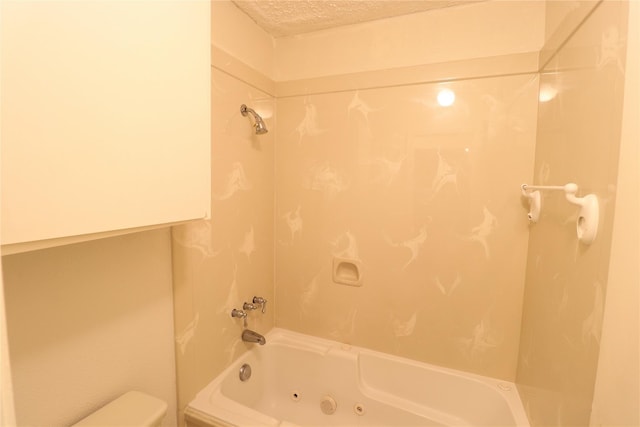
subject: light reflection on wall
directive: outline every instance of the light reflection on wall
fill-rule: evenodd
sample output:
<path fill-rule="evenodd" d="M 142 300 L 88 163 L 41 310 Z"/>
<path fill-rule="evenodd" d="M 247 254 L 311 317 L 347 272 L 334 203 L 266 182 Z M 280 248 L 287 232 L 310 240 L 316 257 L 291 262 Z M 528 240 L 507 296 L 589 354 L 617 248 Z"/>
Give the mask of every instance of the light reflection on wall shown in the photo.
<path fill-rule="evenodd" d="M 441 89 L 438 93 L 437 98 L 438 104 L 443 107 L 448 107 L 454 104 L 455 100 L 455 94 L 452 90 L 448 89 Z"/>
<path fill-rule="evenodd" d="M 540 88 L 539 95 L 539 101 L 543 103 L 550 101 L 556 97 L 558 93 L 558 89 L 548 84 L 542 84 Z"/>

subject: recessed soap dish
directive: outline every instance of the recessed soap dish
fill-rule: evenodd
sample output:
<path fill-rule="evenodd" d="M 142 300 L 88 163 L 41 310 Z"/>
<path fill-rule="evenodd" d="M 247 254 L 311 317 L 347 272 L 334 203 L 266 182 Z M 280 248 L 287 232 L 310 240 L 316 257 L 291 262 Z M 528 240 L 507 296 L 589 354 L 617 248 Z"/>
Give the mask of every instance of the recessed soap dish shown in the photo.
<path fill-rule="evenodd" d="M 354 259 L 350 259 L 339 257 L 333 257 L 333 269 L 332 280 L 336 283 L 351 286 L 362 286 L 361 261 Z"/>

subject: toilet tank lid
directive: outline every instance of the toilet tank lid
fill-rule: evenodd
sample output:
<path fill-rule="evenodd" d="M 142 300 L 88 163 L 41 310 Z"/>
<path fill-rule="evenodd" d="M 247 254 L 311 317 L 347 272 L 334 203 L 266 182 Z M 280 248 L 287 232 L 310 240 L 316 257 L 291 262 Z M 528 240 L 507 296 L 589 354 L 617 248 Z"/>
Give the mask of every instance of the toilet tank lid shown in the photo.
<path fill-rule="evenodd" d="M 167 412 L 167 404 L 162 400 L 138 391 L 129 391 L 72 426 L 73 427 L 104 426 L 153 426 L 158 424 Z"/>

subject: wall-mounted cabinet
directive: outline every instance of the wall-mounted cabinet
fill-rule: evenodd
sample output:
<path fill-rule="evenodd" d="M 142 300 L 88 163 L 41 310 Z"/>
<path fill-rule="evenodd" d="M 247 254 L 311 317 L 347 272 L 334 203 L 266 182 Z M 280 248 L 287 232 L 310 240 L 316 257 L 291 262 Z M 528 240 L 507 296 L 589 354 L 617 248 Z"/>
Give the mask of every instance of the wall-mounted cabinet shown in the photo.
<path fill-rule="evenodd" d="M 1 143 L 2 239 L 3 249 L 15 244 L 153 226 L 206 217 L 210 212 L 210 5 L 204 1 L 146 1 L 34 2 L 6 1 L 1 3 Z"/>

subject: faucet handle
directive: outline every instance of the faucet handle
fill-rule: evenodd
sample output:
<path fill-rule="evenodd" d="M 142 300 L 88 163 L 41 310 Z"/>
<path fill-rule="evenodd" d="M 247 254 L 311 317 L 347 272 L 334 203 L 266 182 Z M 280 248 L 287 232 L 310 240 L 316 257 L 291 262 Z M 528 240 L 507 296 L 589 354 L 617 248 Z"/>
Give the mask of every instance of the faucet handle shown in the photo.
<path fill-rule="evenodd" d="M 243 310 L 233 309 L 231 312 L 231 317 L 236 318 L 242 318 L 243 320 L 243 325 L 246 329 L 247 325 L 247 313 Z"/>
<path fill-rule="evenodd" d="M 267 301 L 265 298 L 257 296 L 254 296 L 252 302 L 255 304 L 261 305 L 262 309 L 261 312 L 264 314 L 266 311 L 266 307 Z"/>
<path fill-rule="evenodd" d="M 244 302 L 243 306 L 243 310 L 255 310 L 259 307 L 255 304 L 249 303 L 248 302 Z"/>

